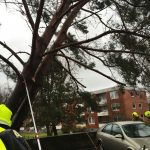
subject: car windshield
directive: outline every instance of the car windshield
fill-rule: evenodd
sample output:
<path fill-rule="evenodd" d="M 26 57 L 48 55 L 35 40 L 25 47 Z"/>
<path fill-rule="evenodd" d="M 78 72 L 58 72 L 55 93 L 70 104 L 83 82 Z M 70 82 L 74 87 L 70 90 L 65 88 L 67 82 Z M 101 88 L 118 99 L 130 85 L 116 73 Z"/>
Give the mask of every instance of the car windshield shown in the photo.
<path fill-rule="evenodd" d="M 147 125 L 143 123 L 136 123 L 134 124 L 130 124 L 122 125 L 122 127 L 127 136 L 133 138 L 149 137 L 150 137 L 150 125 Z"/>

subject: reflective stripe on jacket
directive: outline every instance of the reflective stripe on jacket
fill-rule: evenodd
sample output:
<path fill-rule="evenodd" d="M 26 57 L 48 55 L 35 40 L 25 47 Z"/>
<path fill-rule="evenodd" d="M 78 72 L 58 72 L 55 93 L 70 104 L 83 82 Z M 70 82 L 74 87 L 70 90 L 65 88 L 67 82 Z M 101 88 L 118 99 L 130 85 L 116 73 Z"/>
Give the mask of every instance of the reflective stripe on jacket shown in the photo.
<path fill-rule="evenodd" d="M 0 138 L 0 150 L 7 150 L 2 140 Z M 0 133 L 4 131 L 5 129 L 1 127 L 0 128 Z"/>

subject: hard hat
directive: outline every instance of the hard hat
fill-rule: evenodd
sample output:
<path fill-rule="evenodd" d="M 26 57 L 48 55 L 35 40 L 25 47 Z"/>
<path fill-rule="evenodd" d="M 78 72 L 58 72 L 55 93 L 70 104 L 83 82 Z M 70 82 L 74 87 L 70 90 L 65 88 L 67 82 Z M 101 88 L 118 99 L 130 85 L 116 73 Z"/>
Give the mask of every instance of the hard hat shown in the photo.
<path fill-rule="evenodd" d="M 8 125 L 10 127 L 12 123 L 11 119 L 12 113 L 12 112 L 6 105 L 2 104 L 0 104 L 0 124 Z"/>
<path fill-rule="evenodd" d="M 146 111 L 144 114 L 145 117 L 150 118 L 150 111 Z"/>
<path fill-rule="evenodd" d="M 139 117 L 138 113 L 137 112 L 133 112 L 132 115 L 134 117 Z"/>

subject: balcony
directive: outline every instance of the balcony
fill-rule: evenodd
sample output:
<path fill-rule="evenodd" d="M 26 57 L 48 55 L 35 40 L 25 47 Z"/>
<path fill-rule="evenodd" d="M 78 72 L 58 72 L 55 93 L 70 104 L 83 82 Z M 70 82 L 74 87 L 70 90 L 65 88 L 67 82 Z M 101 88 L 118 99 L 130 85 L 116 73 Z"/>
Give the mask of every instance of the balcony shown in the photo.
<path fill-rule="evenodd" d="M 100 106 L 103 106 L 107 105 L 107 101 L 106 100 L 102 100 L 98 102 L 99 107 Z"/>
<path fill-rule="evenodd" d="M 108 116 L 108 111 L 106 110 L 107 111 L 98 112 L 97 115 L 100 116 Z"/>

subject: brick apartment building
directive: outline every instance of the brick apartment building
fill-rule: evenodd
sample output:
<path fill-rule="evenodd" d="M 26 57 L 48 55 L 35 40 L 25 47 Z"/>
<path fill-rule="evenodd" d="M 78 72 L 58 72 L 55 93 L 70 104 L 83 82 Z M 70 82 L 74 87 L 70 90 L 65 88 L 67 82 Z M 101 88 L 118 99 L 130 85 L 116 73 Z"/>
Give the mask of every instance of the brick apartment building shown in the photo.
<path fill-rule="evenodd" d="M 145 90 L 140 88 L 135 89 L 130 87 L 125 87 L 122 89 L 118 86 L 114 86 L 116 87 L 113 87 L 101 90 L 91 92 L 92 94 L 95 98 L 98 104 L 99 110 L 98 112 L 91 112 L 89 109 L 85 114 L 85 115 L 87 119 L 87 128 L 98 128 L 98 127 L 100 123 L 104 123 L 112 121 L 130 120 L 132 119 L 132 115 L 131 115 L 134 111 L 138 112 L 141 117 L 143 117 L 144 112 L 149 109 L 147 98 L 147 96 Z"/>

